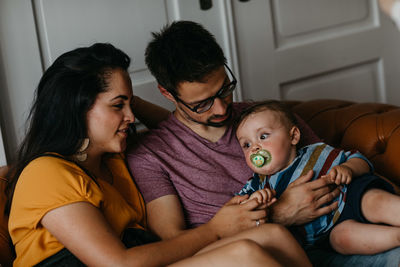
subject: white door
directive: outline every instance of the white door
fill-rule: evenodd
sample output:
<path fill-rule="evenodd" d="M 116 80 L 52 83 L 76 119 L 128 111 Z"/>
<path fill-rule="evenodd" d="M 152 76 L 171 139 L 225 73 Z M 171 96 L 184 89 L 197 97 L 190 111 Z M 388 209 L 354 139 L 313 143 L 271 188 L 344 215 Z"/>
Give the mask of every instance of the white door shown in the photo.
<path fill-rule="evenodd" d="M 157 31 L 171 20 L 168 9 L 170 5 L 169 1 L 151 0 L 35 0 L 30 1 L 0 0 L 0 116 L 7 156 L 11 158 L 14 154 L 26 128 L 25 122 L 32 102 L 35 88 L 44 70 L 62 53 L 80 46 L 86 46 L 98 42 L 109 42 L 126 52 L 133 59 L 129 71 L 133 79 L 135 93 L 147 99 L 168 107 L 169 104 L 156 89 L 155 81 L 145 66 L 144 57 L 144 50 L 151 36 L 151 31 Z M 4 158 L 0 143 L 0 160 Z"/>
<path fill-rule="evenodd" d="M 380 19 L 376 0 L 212 0 L 208 1 L 196 0 L 37 0 L 26 1 L 0 0 L 0 125 L 2 129 L 5 152 L 8 158 L 13 156 L 26 128 L 25 122 L 32 101 L 35 88 L 44 70 L 62 53 L 77 47 L 89 45 L 95 42 L 109 42 L 125 51 L 133 60 L 129 71 L 133 78 L 134 92 L 144 98 L 167 107 L 172 108 L 157 90 L 155 81 L 144 64 L 144 50 L 151 37 L 151 31 L 156 31 L 169 22 L 180 19 L 198 21 L 212 32 L 224 50 L 229 63 L 241 83 L 235 95 L 235 100 L 250 99 L 258 100 L 267 98 L 288 99 L 308 99 L 316 97 L 335 97 L 361 101 L 378 101 L 400 104 L 400 91 L 396 90 L 400 77 L 400 55 L 395 48 L 400 47 L 400 36 L 387 18 Z"/>
<path fill-rule="evenodd" d="M 4 165 L 6 165 L 6 159 L 4 147 L 2 136 L 1 129 L 0 127 L 0 167 Z"/>
<path fill-rule="evenodd" d="M 220 0 L 214 2 L 212 8 L 206 11 L 201 9 L 199 0 L 67 0 L 34 0 L 30 1 L 0 0 L 0 123 L 3 127 L 4 140 L 7 156 L 11 158 L 14 154 L 26 128 L 25 122 L 32 102 L 35 88 L 44 70 L 62 53 L 80 46 L 85 46 L 98 42 L 110 42 L 127 53 L 132 59 L 130 71 L 133 81 L 134 93 L 144 98 L 169 108 L 173 106 L 158 92 L 155 80 L 145 66 L 144 57 L 145 48 L 151 37 L 151 31 L 158 31 L 169 22 L 180 19 L 196 20 L 203 23 L 213 32 L 224 49 L 234 71 L 238 69 L 238 63 L 236 57 L 235 44 L 230 1 Z M 240 89 L 235 97 L 240 100 Z"/>
<path fill-rule="evenodd" d="M 259 100 L 267 98 L 301 100 L 320 98 L 335 98 L 359 101 L 387 102 L 394 104 L 400 104 L 400 34 L 389 20 L 381 14 L 376 0 L 252 0 L 246 1 L 232 0 L 234 22 L 235 26 L 243 92 L 243 99 Z"/>

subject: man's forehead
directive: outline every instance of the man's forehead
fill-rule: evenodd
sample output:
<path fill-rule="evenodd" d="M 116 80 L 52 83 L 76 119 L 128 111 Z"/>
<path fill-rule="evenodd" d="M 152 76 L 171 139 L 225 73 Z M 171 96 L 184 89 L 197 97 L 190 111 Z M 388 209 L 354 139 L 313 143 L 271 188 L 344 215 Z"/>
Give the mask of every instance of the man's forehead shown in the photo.
<path fill-rule="evenodd" d="M 223 66 L 205 76 L 202 80 L 196 81 L 183 81 L 178 84 L 176 90 L 179 96 L 184 97 L 190 98 L 198 96 L 203 96 L 203 98 L 195 100 L 201 100 L 209 97 L 214 94 L 218 92 L 221 87 L 225 82 L 227 78 L 227 75 Z"/>

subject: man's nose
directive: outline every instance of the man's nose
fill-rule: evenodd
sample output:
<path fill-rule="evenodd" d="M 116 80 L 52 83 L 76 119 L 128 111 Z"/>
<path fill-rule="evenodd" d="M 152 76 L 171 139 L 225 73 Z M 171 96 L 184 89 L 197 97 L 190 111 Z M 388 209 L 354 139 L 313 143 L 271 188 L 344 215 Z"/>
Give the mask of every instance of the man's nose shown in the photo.
<path fill-rule="evenodd" d="M 213 109 L 215 115 L 225 115 L 226 113 L 227 105 L 224 100 L 218 97 L 217 96 L 214 100 Z"/>

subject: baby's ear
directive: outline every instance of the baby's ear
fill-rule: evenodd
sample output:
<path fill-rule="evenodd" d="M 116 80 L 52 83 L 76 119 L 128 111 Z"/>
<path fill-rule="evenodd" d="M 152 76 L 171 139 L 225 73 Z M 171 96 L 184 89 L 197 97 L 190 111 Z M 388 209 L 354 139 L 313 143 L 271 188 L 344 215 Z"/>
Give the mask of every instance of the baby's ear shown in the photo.
<path fill-rule="evenodd" d="M 290 136 L 292 145 L 296 145 L 298 144 L 300 140 L 300 136 L 301 136 L 299 128 L 297 126 L 293 126 L 290 131 Z"/>

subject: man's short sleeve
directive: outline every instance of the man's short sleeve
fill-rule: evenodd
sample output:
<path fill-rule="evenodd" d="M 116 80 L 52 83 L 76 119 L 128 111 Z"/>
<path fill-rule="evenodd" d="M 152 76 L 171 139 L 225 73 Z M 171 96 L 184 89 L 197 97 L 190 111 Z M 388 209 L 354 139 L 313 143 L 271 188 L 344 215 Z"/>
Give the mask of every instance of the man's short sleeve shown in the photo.
<path fill-rule="evenodd" d="M 148 203 L 153 200 L 166 195 L 177 195 L 175 188 L 171 181 L 167 172 L 163 170 L 161 160 L 157 155 L 155 151 L 152 151 L 143 145 L 139 147 L 139 148 L 129 152 L 127 155 L 127 159 L 128 165 L 132 174 L 133 178 L 137 184 L 141 192 L 146 203 Z"/>

